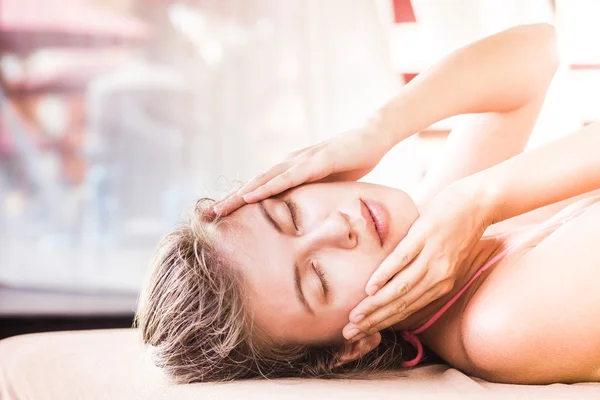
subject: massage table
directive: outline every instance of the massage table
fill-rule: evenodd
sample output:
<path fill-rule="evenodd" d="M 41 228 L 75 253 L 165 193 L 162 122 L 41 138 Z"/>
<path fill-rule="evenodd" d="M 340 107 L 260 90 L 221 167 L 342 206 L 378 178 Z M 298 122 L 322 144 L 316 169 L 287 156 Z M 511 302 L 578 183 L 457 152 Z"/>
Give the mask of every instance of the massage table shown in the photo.
<path fill-rule="evenodd" d="M 497 384 L 470 377 L 444 364 L 434 364 L 416 367 L 407 371 L 395 371 L 373 379 L 352 380 L 290 379 L 236 381 L 229 383 L 204 383 L 185 385 L 173 385 L 153 363 L 134 329 L 112 329 L 108 330 L 73 331 L 29 334 L 13 337 L 0 341 L 0 400 L 22 399 L 33 400 L 56 399 L 60 400 L 79 399 L 135 400 L 242 399 L 342 399 L 346 400 L 361 399 L 481 399 L 494 398 L 545 399 L 600 399 L 600 383 L 556 384 L 538 386 Z"/>

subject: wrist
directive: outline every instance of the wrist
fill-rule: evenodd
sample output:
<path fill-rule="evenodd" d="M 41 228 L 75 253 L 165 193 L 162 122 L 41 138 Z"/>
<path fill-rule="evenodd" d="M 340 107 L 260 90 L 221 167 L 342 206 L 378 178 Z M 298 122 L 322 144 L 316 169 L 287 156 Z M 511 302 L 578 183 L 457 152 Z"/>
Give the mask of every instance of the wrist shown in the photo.
<path fill-rule="evenodd" d="M 390 110 L 384 107 L 372 115 L 370 117 L 363 126 L 363 130 L 384 146 L 386 152 L 392 149 L 397 144 L 412 134 L 405 133 L 402 125 L 400 125 L 398 115 L 391 119 Z"/>
<path fill-rule="evenodd" d="M 479 173 L 457 181 L 457 184 L 461 186 L 461 190 L 466 194 L 469 200 L 478 211 L 487 227 L 503 220 L 504 220 L 502 206 L 503 202 L 502 197 L 503 192 L 499 184 L 491 180 L 487 180 L 483 177 L 478 177 Z"/>
<path fill-rule="evenodd" d="M 362 127 L 361 130 L 368 138 L 369 136 L 370 141 L 378 143 L 381 147 L 382 151 L 386 153 L 394 147 L 396 143 L 389 129 L 385 125 L 379 113 L 377 113 L 368 119 Z"/>

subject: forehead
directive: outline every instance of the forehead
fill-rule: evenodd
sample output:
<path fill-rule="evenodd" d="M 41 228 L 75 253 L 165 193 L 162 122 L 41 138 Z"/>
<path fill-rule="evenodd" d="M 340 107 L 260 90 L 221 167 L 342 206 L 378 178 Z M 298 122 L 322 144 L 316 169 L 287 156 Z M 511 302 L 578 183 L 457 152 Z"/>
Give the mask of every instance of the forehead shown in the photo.
<path fill-rule="evenodd" d="M 257 204 L 249 204 L 232 213 L 227 219 L 227 223 L 222 225 L 222 243 L 231 257 L 234 261 L 234 268 L 238 268 L 243 275 L 247 291 L 246 301 L 254 318 L 256 323 L 274 339 L 287 340 L 293 339 L 289 335 L 294 331 L 290 327 L 303 328 L 307 314 L 295 294 L 293 268 L 294 262 L 293 251 L 290 241 L 285 237 L 277 232 L 266 220 Z"/>

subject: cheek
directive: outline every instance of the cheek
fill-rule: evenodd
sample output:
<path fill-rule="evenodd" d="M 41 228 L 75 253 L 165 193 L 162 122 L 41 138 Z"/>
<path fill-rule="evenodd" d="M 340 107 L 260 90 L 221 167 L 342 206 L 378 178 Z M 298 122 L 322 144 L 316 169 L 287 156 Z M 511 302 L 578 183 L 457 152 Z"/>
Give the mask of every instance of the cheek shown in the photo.
<path fill-rule="evenodd" d="M 365 284 L 367 279 L 357 279 L 354 277 L 345 277 L 337 287 L 336 294 L 328 311 L 325 324 L 329 333 L 338 334 L 340 340 L 344 339 L 341 335 L 342 329 L 349 321 L 349 316 L 352 309 L 362 301 L 366 296 L 364 289 Z"/>
<path fill-rule="evenodd" d="M 350 311 L 364 299 L 367 297 L 365 290 L 365 286 L 368 280 L 379 265 L 381 261 L 365 255 L 354 254 L 350 255 L 342 255 L 338 253 L 336 256 L 328 260 L 327 269 L 330 280 L 335 291 L 333 298 L 320 325 L 330 338 L 332 334 L 339 340 L 343 340 L 341 333 L 343 328 L 349 321 L 349 317 Z"/>
<path fill-rule="evenodd" d="M 338 309 L 349 312 L 367 296 L 365 292 L 365 287 L 372 274 L 379 266 L 379 262 L 370 257 L 349 257 L 342 259 L 338 259 L 334 269 L 331 269 L 335 292 L 335 304 Z"/>

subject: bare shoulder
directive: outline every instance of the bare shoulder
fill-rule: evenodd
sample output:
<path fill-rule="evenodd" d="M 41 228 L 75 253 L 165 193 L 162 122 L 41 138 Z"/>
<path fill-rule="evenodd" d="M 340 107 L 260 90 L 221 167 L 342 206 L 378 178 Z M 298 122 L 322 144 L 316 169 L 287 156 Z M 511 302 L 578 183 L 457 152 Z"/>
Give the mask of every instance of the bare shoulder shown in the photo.
<path fill-rule="evenodd" d="M 594 203 L 583 213 L 555 231 L 540 243 L 517 258 L 498 265 L 482 284 L 474 295 L 465 309 L 460 326 L 464 352 L 473 370 L 469 372 L 491 381 L 534 384 L 558 382 L 600 381 L 600 268 L 600 203 Z"/>

